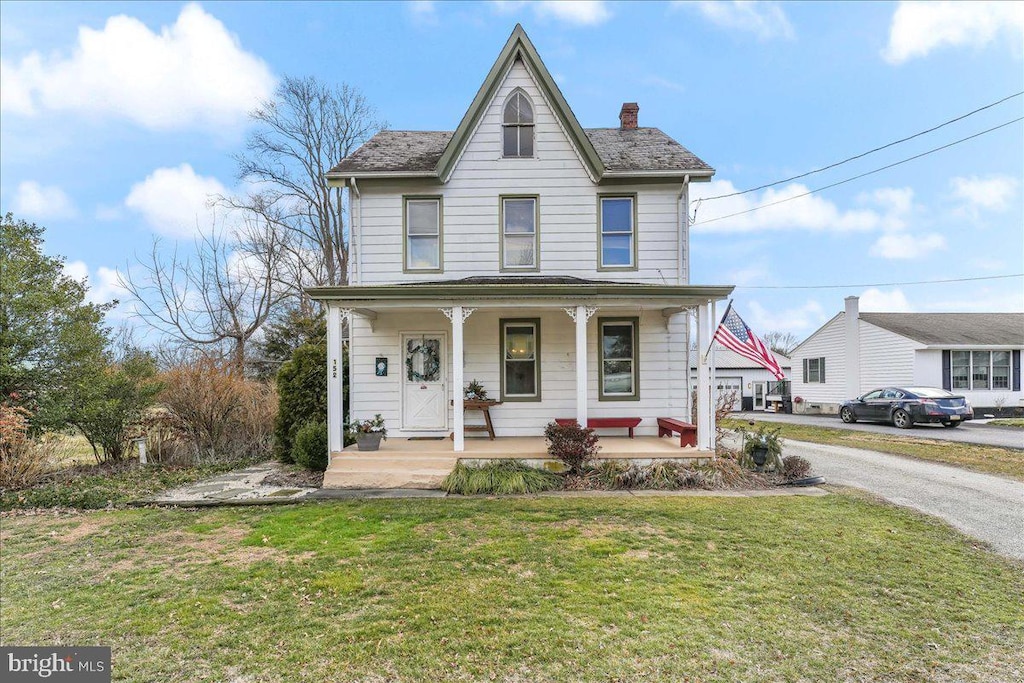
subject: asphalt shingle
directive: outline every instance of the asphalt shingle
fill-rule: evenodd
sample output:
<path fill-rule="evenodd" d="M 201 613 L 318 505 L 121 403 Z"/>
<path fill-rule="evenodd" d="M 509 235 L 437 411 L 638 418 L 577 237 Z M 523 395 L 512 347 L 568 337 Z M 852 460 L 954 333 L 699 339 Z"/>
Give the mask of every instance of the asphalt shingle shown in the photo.
<path fill-rule="evenodd" d="M 1024 345 L 1024 313 L 860 313 L 860 319 L 871 324 L 893 332 L 927 345 L 993 345 L 1016 346 Z"/>

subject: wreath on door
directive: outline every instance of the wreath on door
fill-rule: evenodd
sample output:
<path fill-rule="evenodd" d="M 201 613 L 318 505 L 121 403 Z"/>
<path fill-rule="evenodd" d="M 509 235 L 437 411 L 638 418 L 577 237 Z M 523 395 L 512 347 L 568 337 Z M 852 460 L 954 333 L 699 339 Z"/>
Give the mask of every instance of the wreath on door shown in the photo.
<path fill-rule="evenodd" d="M 417 382 L 430 381 L 435 381 L 439 378 L 440 362 L 438 340 L 422 340 L 418 342 L 410 339 L 407 343 L 406 366 L 408 380 Z M 416 356 L 422 357 L 422 371 L 416 371 Z"/>

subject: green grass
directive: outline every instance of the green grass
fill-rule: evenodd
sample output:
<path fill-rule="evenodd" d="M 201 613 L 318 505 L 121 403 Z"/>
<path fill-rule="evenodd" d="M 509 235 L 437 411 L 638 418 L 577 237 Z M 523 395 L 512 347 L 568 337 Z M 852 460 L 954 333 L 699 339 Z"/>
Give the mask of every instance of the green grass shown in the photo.
<path fill-rule="evenodd" d="M 6 642 L 112 645 L 115 680 L 264 681 L 914 681 L 1008 681 L 1024 675 L 1024 568 L 995 556 L 941 523 L 852 494 L 821 497 L 704 498 L 686 497 L 543 498 L 349 501 L 277 508 L 102 511 L 70 517 L 24 516 L 3 518 L 2 607 L 0 625 Z"/>
<path fill-rule="evenodd" d="M 174 468 L 157 465 L 140 466 L 135 460 L 107 466 L 83 465 L 57 472 L 48 480 L 29 488 L 18 490 L 0 490 L 0 511 L 29 508 L 65 507 L 83 509 L 95 509 L 121 505 L 150 496 L 162 490 L 179 486 L 245 466 L 248 462 L 233 462 L 198 467 Z"/>
<path fill-rule="evenodd" d="M 758 425 L 765 424 L 779 429 L 782 438 L 815 443 L 860 448 L 960 466 L 972 470 L 1024 480 L 1024 450 L 905 436 L 776 422 L 757 421 Z M 748 420 L 726 419 L 721 424 L 725 428 L 749 427 Z"/>
<path fill-rule="evenodd" d="M 529 466 L 514 460 L 508 459 L 493 461 L 479 465 L 468 465 L 460 461 L 441 483 L 441 488 L 450 493 L 467 495 L 484 494 L 527 494 L 561 488 L 563 479 L 558 474 Z"/>
<path fill-rule="evenodd" d="M 1000 418 L 998 419 L 990 420 L 988 424 L 999 426 L 1009 427 L 1024 428 L 1024 418 Z"/>

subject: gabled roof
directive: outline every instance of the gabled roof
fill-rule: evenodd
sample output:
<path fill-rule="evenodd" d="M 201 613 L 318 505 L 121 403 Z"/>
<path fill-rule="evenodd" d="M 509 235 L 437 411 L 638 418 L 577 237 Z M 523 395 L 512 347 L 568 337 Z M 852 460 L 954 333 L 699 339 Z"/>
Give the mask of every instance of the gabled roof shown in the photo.
<path fill-rule="evenodd" d="M 1024 346 L 1024 313 L 874 313 L 866 312 L 860 314 L 860 320 L 929 346 Z"/>
<path fill-rule="evenodd" d="M 349 177 L 398 176 L 437 177 L 446 182 L 462 151 L 515 60 L 521 59 L 536 80 L 538 86 L 595 181 L 605 177 L 669 174 L 676 176 L 691 173 L 707 180 L 715 170 L 658 128 L 621 129 L 617 128 L 582 128 L 521 25 L 517 24 L 459 125 L 455 131 L 382 131 L 329 171 L 326 177 L 339 181 Z"/>

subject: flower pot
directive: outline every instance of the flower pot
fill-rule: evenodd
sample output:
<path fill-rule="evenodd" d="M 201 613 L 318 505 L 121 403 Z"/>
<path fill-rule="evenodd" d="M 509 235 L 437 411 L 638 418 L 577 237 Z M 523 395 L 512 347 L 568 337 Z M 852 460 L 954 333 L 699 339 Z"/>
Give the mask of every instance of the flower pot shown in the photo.
<path fill-rule="evenodd" d="M 767 460 L 768 454 L 768 447 L 756 447 L 756 446 L 751 449 L 750 455 L 755 465 L 759 468 L 764 466 Z"/>
<path fill-rule="evenodd" d="M 364 433 L 357 436 L 356 441 L 358 450 L 363 451 L 375 451 L 379 450 L 382 434 L 378 433 Z"/>

